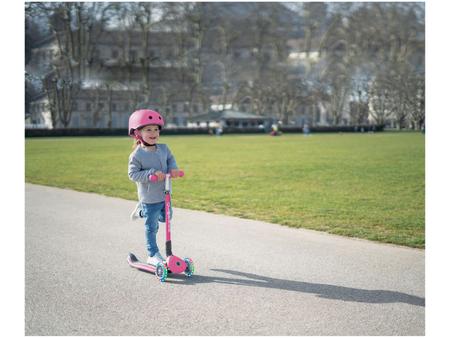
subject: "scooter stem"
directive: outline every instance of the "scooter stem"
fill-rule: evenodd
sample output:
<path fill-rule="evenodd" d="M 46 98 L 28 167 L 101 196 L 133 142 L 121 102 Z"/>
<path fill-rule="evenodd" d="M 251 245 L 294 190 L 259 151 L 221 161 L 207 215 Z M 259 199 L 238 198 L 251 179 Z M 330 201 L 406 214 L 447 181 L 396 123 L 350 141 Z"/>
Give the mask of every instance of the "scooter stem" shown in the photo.
<path fill-rule="evenodd" d="M 170 174 L 166 174 L 165 179 L 165 188 L 164 192 L 165 194 L 165 209 L 166 231 L 166 256 L 168 257 L 172 255 L 171 237 L 170 218 L 170 208 L 171 204 L 170 187 Z"/>
<path fill-rule="evenodd" d="M 170 217 L 171 196 L 170 193 L 170 180 L 171 176 L 168 172 L 165 176 L 165 186 L 164 190 L 165 198 L 165 209 L 166 231 L 166 257 L 172 256 L 171 236 Z M 153 183 L 158 182 L 158 177 L 153 174 L 149 176 L 149 180 Z M 184 177 L 184 171 L 179 170 L 178 177 Z"/>

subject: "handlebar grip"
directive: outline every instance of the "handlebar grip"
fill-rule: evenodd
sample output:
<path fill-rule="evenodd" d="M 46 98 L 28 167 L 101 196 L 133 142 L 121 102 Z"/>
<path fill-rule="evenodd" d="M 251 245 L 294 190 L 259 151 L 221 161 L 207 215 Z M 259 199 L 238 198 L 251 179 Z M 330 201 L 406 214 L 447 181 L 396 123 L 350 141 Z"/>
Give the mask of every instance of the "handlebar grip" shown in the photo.
<path fill-rule="evenodd" d="M 153 183 L 159 182 L 158 181 L 158 177 L 156 175 L 152 174 L 149 176 L 149 180 Z M 183 170 L 179 170 L 179 177 L 183 177 L 185 173 L 184 172 Z"/>

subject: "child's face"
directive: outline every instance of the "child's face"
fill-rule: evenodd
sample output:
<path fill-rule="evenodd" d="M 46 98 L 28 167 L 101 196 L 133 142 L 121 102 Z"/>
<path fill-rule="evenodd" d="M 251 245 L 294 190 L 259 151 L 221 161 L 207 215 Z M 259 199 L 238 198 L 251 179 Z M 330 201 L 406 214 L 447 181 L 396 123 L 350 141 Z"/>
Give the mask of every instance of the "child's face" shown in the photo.
<path fill-rule="evenodd" d="M 159 137 L 159 127 L 156 125 L 147 125 L 140 130 L 141 134 L 142 137 L 145 142 L 151 145 L 155 145 L 158 141 Z"/>

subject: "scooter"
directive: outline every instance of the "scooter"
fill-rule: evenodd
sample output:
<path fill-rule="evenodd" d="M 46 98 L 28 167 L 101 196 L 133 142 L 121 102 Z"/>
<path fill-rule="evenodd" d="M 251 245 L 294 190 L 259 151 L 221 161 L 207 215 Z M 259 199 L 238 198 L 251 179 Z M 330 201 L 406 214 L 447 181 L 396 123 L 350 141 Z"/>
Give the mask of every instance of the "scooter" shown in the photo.
<path fill-rule="evenodd" d="M 173 255 L 172 250 L 171 236 L 170 215 L 171 198 L 170 189 L 171 174 L 165 174 L 165 187 L 164 191 L 165 195 L 165 210 L 166 232 L 166 261 L 158 263 L 154 265 L 141 262 L 133 253 L 129 253 L 127 260 L 130 266 L 139 270 L 154 273 L 159 280 L 163 282 L 167 279 L 168 273 L 172 273 L 179 274 L 183 273 L 190 278 L 194 273 L 194 264 L 191 258 L 183 258 Z M 155 175 L 150 175 L 150 181 L 154 183 L 158 181 L 158 177 Z M 184 176 L 184 172 L 180 170 L 179 175 L 180 177 Z"/>

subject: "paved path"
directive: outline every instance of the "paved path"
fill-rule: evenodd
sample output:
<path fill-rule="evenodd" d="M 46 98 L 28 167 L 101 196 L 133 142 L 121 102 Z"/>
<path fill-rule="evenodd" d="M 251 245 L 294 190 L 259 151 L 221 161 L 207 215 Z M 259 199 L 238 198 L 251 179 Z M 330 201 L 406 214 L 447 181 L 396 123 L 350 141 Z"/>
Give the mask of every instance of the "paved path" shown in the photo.
<path fill-rule="evenodd" d="M 92 194 L 26 184 L 25 335 L 318 335 L 424 335 L 425 318 L 424 279 L 424 251 L 351 239 L 260 222 L 174 208 L 173 248 L 176 255 L 192 257 L 196 264 L 196 275 L 188 279 L 182 275 L 161 284 L 153 275 L 130 268 L 125 260 L 129 250 L 141 257 L 145 255 L 143 222 L 131 222 L 127 217 L 134 206 L 134 202 Z M 159 243 L 163 243 L 164 231 L 159 232 Z"/>

